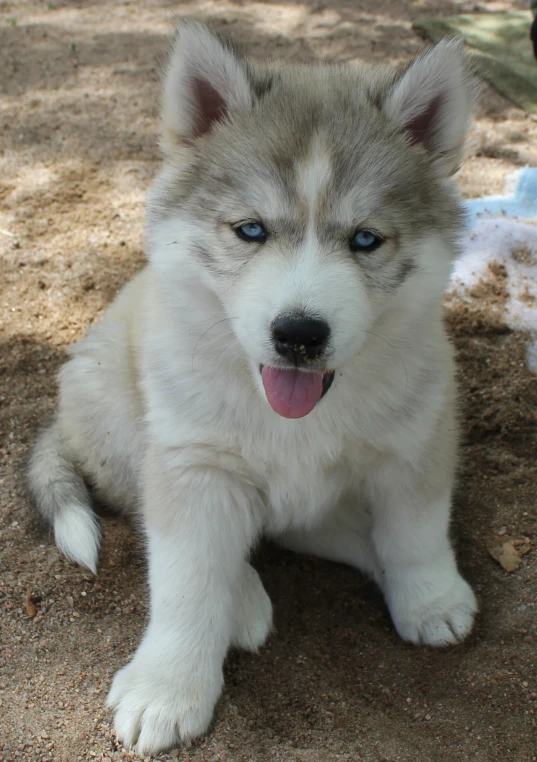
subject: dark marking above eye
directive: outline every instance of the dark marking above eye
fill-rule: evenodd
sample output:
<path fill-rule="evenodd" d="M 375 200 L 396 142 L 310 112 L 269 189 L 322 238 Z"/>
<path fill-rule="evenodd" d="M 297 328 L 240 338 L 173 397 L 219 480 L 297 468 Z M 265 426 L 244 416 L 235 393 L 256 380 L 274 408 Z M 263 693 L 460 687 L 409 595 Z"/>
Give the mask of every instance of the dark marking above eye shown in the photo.
<path fill-rule="evenodd" d="M 256 98 L 260 99 L 269 94 L 272 89 L 274 82 L 274 75 L 266 73 L 262 75 L 252 73 L 251 68 L 247 68 L 248 80 Z"/>

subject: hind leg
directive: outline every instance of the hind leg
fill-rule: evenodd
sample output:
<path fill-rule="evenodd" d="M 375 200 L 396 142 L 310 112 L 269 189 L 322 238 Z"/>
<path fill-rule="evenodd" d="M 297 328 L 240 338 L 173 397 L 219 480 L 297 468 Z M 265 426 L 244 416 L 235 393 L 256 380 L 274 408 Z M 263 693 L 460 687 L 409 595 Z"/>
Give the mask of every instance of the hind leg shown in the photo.
<path fill-rule="evenodd" d="M 264 588 L 258 573 L 250 564 L 245 562 L 238 587 L 235 592 L 235 618 L 231 638 L 231 645 L 251 651 L 257 651 L 264 643 L 272 628 L 272 605 L 269 597 Z"/>
<path fill-rule="evenodd" d="M 320 524 L 308 529 L 289 530 L 275 538 L 278 543 L 287 549 L 316 556 L 355 567 L 369 575 L 380 585 L 382 581 L 381 568 L 373 545 L 371 520 L 367 509 L 357 504 L 356 498 L 349 498 L 343 500 L 331 514 Z"/>
<path fill-rule="evenodd" d="M 106 318 L 92 329 L 86 338 L 77 345 L 72 358 L 62 369 L 59 376 L 60 386 L 58 417 L 58 427 L 61 440 L 70 460 L 76 464 L 92 486 L 94 495 L 101 501 L 118 511 L 133 512 L 138 502 L 138 475 L 140 471 L 144 447 L 140 421 L 144 415 L 135 385 L 135 372 L 129 363 L 129 351 L 125 327 Z"/>

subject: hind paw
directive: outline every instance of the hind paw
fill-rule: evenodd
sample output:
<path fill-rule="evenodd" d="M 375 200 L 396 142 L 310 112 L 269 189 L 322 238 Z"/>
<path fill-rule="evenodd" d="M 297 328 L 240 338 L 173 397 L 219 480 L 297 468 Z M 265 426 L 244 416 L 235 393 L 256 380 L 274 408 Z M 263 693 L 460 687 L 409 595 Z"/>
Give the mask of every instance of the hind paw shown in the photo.
<path fill-rule="evenodd" d="M 257 572 L 249 564 L 245 564 L 245 569 L 241 580 L 241 584 L 236 594 L 235 615 L 234 627 L 231 640 L 231 645 L 251 651 L 257 651 L 264 643 L 272 628 L 272 605 Z"/>

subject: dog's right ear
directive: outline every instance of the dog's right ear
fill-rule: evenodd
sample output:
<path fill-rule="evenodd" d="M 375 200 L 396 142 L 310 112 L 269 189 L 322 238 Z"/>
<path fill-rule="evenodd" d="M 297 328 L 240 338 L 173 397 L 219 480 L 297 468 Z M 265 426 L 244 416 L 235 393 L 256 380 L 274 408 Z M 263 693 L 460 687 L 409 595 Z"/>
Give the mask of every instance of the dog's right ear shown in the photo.
<path fill-rule="evenodd" d="M 163 129 L 162 146 L 165 153 L 172 153 L 175 147 L 192 141 L 208 132 L 216 122 L 225 120 L 237 110 L 251 110 L 253 96 L 243 61 L 228 43 L 202 24 L 191 21 L 184 21 L 179 26 L 173 45 L 164 85 L 162 112 Z"/>

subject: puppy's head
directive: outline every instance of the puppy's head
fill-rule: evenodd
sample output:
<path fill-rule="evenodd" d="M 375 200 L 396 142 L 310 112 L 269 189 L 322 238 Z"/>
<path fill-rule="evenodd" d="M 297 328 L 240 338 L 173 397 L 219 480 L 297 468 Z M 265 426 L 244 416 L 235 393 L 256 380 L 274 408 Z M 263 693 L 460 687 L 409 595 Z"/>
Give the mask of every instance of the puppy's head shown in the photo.
<path fill-rule="evenodd" d="M 168 161 L 149 202 L 149 252 L 157 269 L 168 274 L 188 266 L 218 298 L 273 410 L 289 418 L 308 414 L 331 386 L 335 371 L 350 362 L 362 348 L 377 322 L 392 310 L 404 316 L 420 314 L 440 298 L 447 281 L 462 216 L 450 179 L 461 161 L 473 98 L 473 83 L 459 43 L 447 40 L 421 55 L 405 69 L 334 66 L 265 66 L 245 60 L 227 43 L 201 24 L 186 22 L 179 26 L 164 86 L 162 144 Z M 159 232 L 164 229 L 175 245 L 169 249 Z"/>

